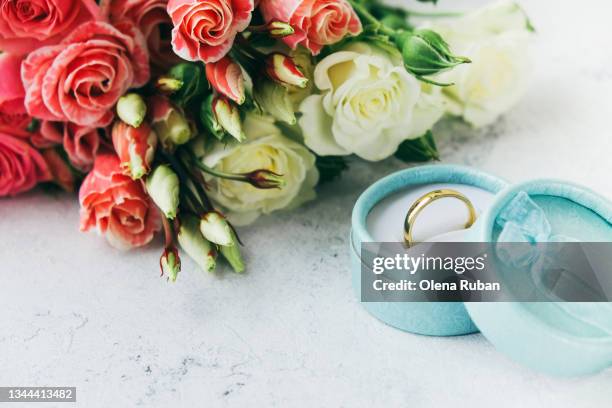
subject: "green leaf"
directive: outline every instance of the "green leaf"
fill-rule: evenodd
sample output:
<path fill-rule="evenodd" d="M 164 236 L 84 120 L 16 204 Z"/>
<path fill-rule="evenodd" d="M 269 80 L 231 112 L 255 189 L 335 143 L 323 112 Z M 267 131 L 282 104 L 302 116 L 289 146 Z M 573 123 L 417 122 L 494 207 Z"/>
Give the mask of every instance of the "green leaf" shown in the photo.
<path fill-rule="evenodd" d="M 276 44 L 276 40 L 268 35 L 267 33 L 252 33 L 248 38 L 249 43 L 252 47 L 259 48 L 267 48 L 272 47 Z"/>
<path fill-rule="evenodd" d="M 434 160 L 439 161 L 439 153 L 431 130 L 418 139 L 408 140 L 402 143 L 399 147 L 395 155 L 399 159 L 405 162 L 426 162 Z"/>
<path fill-rule="evenodd" d="M 171 96 L 172 100 L 181 106 L 185 106 L 197 98 L 204 95 L 209 90 L 209 85 L 202 65 L 198 63 L 189 63 L 185 62 L 174 66 L 169 70 L 169 75 L 174 78 L 182 81 L 183 86 Z"/>
<path fill-rule="evenodd" d="M 320 173 L 320 177 L 319 184 L 324 184 L 333 181 L 341 176 L 342 172 L 346 171 L 349 167 L 346 160 L 343 156 L 316 156 L 316 165 Z"/>
<path fill-rule="evenodd" d="M 303 144 L 303 136 L 301 131 L 301 127 L 297 123 L 293 125 L 282 121 L 275 121 L 275 125 L 280 129 L 283 135 L 296 142 Z"/>
<path fill-rule="evenodd" d="M 26 131 L 30 133 L 34 133 L 38 132 L 39 128 L 40 128 L 41 122 L 39 119 L 33 118 L 26 128 Z"/>

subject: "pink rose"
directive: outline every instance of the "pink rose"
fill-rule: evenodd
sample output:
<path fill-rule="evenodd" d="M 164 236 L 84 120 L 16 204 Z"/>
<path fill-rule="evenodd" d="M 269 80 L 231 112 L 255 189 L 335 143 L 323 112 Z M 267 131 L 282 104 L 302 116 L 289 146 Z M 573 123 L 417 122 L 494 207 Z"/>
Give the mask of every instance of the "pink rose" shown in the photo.
<path fill-rule="evenodd" d="M 52 180 L 52 176 L 41 154 L 25 141 L 12 135 L 0 131 L 0 197 L 9 196 L 13 196 L 31 189 L 39 182 Z"/>
<path fill-rule="evenodd" d="M 284 42 L 294 49 L 299 45 L 305 46 L 313 55 L 317 55 L 325 45 L 335 44 L 348 35 L 359 35 L 362 30 L 362 25 L 357 15 L 349 3 L 345 0 L 261 0 L 260 9 L 266 22 L 275 21 L 288 22 L 295 30 L 294 34 L 283 38 Z"/>
<path fill-rule="evenodd" d="M 0 56 L 0 78 L 4 79 L 0 81 L 0 131 L 6 131 L 7 133 L 25 138 L 29 137 L 29 133 L 26 130 L 31 121 L 31 119 L 25 110 L 24 103 L 25 92 L 22 84 L 20 72 L 22 62 L 22 58 L 13 54 L 3 53 Z"/>
<path fill-rule="evenodd" d="M 146 39 L 152 64 L 163 69 L 168 69 L 182 60 L 172 51 L 171 39 L 172 21 L 167 12 L 167 6 L 168 0 L 110 0 L 109 8 L 111 21 L 115 23 L 128 19 L 138 26 Z"/>
<path fill-rule="evenodd" d="M 228 57 L 225 57 L 218 61 L 218 62 L 206 64 L 206 74 L 209 82 L 216 91 L 232 100 L 240 105 L 244 103 L 246 95 L 245 94 L 244 77 L 241 68 L 238 64 Z"/>
<path fill-rule="evenodd" d="M 98 155 L 95 161 L 94 168 L 85 179 L 80 189 L 79 198 L 81 209 L 81 230 L 86 231 L 96 227 L 100 233 L 104 234 L 111 245 L 119 249 L 127 249 L 147 245 L 153 238 L 155 233 L 161 229 L 161 221 L 160 214 L 145 191 L 141 181 L 133 181 L 130 177 L 123 175 L 118 157 L 110 153 L 104 153 Z"/>
<path fill-rule="evenodd" d="M 33 145 L 39 148 L 44 148 L 57 145 L 62 145 L 68 156 L 72 165 L 79 170 L 86 172 L 92 168 L 95 157 L 101 145 L 101 139 L 98 129 L 93 127 L 84 127 L 73 123 L 65 122 L 59 122 L 43 121 L 40 127 L 39 133 L 32 136 L 31 140 Z"/>
<path fill-rule="evenodd" d="M 246 29 L 251 21 L 251 16 L 254 6 L 254 0 L 169 0 L 167 9 L 174 25 L 172 33 L 172 43 L 175 53 L 185 60 L 194 61 L 200 60 L 206 63 L 218 61 L 230 51 L 235 38 L 236 34 Z"/>
<path fill-rule="evenodd" d="M 42 46 L 56 44 L 78 25 L 84 22 L 102 18 L 99 8 L 94 0 L 0 0 L 0 49 L 20 55 L 24 55 Z"/>
<path fill-rule="evenodd" d="M 148 51 L 141 33 L 130 22 L 126 21 L 114 27 L 106 23 L 93 22 L 83 24 L 65 38 L 60 45 L 43 47 L 29 54 L 22 67 L 22 77 L 26 92 L 25 105 L 29 115 L 42 119 L 54 121 L 73 122 L 81 126 L 102 127 L 109 125 L 114 117 L 113 108 L 118 99 L 130 88 L 144 85 L 149 79 Z"/>
<path fill-rule="evenodd" d="M 0 132 L 6 132 L 18 137 L 26 139 L 30 137 L 31 133 L 27 129 L 33 119 L 29 115 L 17 113 L 13 114 L 0 112 Z"/>

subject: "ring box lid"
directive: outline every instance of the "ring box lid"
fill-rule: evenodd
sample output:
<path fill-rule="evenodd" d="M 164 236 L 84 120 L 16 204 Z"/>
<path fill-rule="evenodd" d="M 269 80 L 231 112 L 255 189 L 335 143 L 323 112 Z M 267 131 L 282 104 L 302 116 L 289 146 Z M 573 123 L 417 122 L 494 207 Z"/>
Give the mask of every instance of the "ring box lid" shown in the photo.
<path fill-rule="evenodd" d="M 581 316 L 585 307 L 592 313 L 612 313 L 611 303 L 561 303 L 553 302 L 547 303 L 507 302 L 503 303 L 465 303 L 466 307 L 472 319 L 483 334 L 497 349 L 514 359 L 534 369 L 556 375 L 570 376 L 594 373 L 612 365 L 612 331 L 605 331 L 593 326 L 585 316 Z M 589 189 L 571 183 L 554 180 L 536 180 L 515 185 L 500 192 L 491 206 L 482 216 L 475 231 L 477 241 L 490 242 L 495 240 L 496 220 L 501 211 L 521 192 L 525 192 L 545 213 L 555 234 L 561 234 L 585 242 L 612 242 L 612 203 Z"/>

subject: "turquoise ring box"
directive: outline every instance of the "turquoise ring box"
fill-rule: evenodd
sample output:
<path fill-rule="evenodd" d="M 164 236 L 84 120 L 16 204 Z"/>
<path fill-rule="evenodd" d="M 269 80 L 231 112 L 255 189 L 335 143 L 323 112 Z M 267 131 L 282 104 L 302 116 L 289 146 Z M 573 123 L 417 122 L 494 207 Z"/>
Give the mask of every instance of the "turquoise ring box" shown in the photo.
<path fill-rule="evenodd" d="M 385 177 L 371 186 L 360 196 L 353 210 L 350 241 L 352 280 L 355 295 L 361 300 L 361 244 L 365 242 L 399 242 L 403 240 L 404 219 L 411 204 L 425 193 L 441 189 L 452 189 L 468 197 L 476 209 L 478 218 L 476 224 L 453 239 L 469 242 L 496 242 L 500 237 L 500 220 L 505 210 L 520 195 L 526 197 L 544 213 L 550 236 L 565 236 L 581 242 L 612 242 L 612 202 L 584 187 L 561 181 L 539 180 L 512 185 L 494 176 L 472 168 L 450 165 L 432 165 L 407 169 Z M 453 336 L 481 332 L 499 350 L 513 359 L 536 370 L 554 375 L 571 376 L 593 373 L 612 366 L 612 303 L 523 302 L 473 303 L 451 302 L 362 302 L 363 307 L 371 314 L 390 326 L 412 333 L 434 336 Z M 430 205 L 421 215 L 415 228 L 415 241 L 424 241 L 436 235 L 443 237 L 446 232 L 463 230 L 465 207 L 459 200 L 441 200 Z"/>

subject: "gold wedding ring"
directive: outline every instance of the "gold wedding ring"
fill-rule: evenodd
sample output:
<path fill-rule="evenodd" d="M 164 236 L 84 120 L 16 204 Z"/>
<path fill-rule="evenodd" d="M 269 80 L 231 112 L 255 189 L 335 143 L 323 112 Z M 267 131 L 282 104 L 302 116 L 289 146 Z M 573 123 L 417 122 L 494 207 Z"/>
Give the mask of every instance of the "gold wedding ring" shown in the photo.
<path fill-rule="evenodd" d="M 477 217 L 475 208 L 470 200 L 463 194 L 457 191 L 449 189 L 442 189 L 429 192 L 418 199 L 417 199 L 408 211 L 405 221 L 404 232 L 404 239 L 408 247 L 412 247 L 414 243 L 412 234 L 415 222 L 422 210 L 435 201 L 444 198 L 454 198 L 460 200 L 467 206 L 469 213 L 469 217 L 468 221 L 465 225 L 466 229 L 471 227 L 475 222 Z"/>

